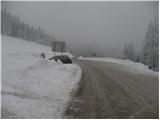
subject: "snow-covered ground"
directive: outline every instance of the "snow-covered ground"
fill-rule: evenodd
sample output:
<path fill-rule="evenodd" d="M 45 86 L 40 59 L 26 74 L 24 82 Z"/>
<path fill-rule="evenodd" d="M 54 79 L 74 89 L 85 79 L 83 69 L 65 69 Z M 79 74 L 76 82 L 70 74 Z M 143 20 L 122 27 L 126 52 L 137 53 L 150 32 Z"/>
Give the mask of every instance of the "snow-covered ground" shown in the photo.
<path fill-rule="evenodd" d="M 2 95 L 2 117 L 21 118 L 61 118 L 68 102 L 70 98 L 72 90 L 76 87 L 77 83 L 80 79 L 81 75 L 81 70 L 79 66 L 74 64 L 63 64 L 60 62 L 51 61 L 47 60 L 53 55 L 50 48 L 42 45 L 37 44 L 33 42 L 29 42 L 24 40 L 6 36 L 2 36 Z M 45 59 L 40 58 L 40 53 L 44 52 L 47 58 Z M 64 53 L 71 57 L 73 56 L 68 53 Z"/>
<path fill-rule="evenodd" d="M 149 67 L 144 65 L 145 64 L 134 62 L 130 60 L 119 59 L 107 57 L 103 58 L 94 57 L 96 58 L 90 57 L 83 57 L 81 56 L 77 59 L 86 60 L 98 61 L 107 62 L 115 63 L 123 66 L 121 68 L 127 71 L 132 72 L 143 74 L 158 75 L 158 72 L 155 72 L 147 68 Z"/>

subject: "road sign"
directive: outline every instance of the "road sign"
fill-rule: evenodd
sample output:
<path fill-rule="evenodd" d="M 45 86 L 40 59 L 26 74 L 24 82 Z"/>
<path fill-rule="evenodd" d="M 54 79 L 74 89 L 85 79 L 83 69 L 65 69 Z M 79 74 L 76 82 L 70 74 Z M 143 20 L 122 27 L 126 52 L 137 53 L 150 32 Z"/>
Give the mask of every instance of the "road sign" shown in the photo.
<path fill-rule="evenodd" d="M 52 41 L 52 51 L 57 52 L 62 52 L 62 56 L 64 51 L 65 53 L 66 43 L 64 42 L 56 41 Z"/>

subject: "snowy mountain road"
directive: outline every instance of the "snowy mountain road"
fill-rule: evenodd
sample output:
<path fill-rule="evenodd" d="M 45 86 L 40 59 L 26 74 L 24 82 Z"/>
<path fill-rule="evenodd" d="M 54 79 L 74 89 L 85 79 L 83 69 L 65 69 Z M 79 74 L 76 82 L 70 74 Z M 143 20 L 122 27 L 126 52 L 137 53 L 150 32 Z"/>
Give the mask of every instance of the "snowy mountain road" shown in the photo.
<path fill-rule="evenodd" d="M 71 100 L 65 113 L 64 118 L 84 118 L 82 119 L 89 118 L 158 118 L 159 109 L 158 88 L 159 90 L 158 82 L 159 84 L 158 78 L 158 74 L 157 76 L 145 75 L 147 74 L 132 73 L 128 71 L 122 69 L 123 66 L 113 63 L 108 63 L 91 61 L 83 60 L 75 60 L 75 62 L 79 64 L 82 69 L 82 77 L 78 87 L 73 96 L 73 99 Z"/>

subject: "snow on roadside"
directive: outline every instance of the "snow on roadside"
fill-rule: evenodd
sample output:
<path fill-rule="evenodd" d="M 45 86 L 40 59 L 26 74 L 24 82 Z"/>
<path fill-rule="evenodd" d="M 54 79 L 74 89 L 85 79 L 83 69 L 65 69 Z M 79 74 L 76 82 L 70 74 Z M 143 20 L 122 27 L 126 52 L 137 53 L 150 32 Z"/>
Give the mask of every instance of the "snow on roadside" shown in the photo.
<path fill-rule="evenodd" d="M 50 48 L 45 46 L 12 37 L 2 36 L 2 95 L 2 117 L 21 118 L 62 118 L 63 113 L 68 102 L 72 91 L 76 86 L 81 76 L 81 70 L 79 66 L 74 64 L 62 64 L 61 62 L 57 62 L 48 60 L 52 55 Z M 47 59 L 43 59 L 38 56 L 43 52 L 47 54 Z M 68 54 L 70 53 L 65 53 Z"/>
<path fill-rule="evenodd" d="M 133 72 L 144 74 L 157 75 L 160 73 L 156 72 L 155 72 L 149 69 L 148 68 L 148 67 L 141 63 L 134 62 L 130 60 L 119 59 L 107 57 L 105 58 L 100 58 L 96 57 L 98 58 L 88 57 L 89 58 L 80 56 L 78 59 L 85 60 L 101 61 L 105 62 L 109 62 L 118 64 L 123 65 L 123 69 L 128 71 Z"/>

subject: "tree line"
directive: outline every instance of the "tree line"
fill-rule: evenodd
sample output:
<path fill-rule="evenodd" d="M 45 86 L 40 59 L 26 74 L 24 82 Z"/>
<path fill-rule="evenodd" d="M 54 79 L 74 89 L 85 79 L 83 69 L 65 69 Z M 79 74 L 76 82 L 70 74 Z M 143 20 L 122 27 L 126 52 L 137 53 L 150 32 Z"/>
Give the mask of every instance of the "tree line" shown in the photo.
<path fill-rule="evenodd" d="M 159 16 L 158 12 L 155 13 L 154 18 L 154 20 L 150 22 L 150 23 L 147 30 L 145 38 L 143 42 L 142 50 L 141 53 L 140 53 L 136 55 L 135 53 L 134 44 L 133 42 L 125 43 L 124 52 L 123 50 L 124 58 L 126 58 L 136 62 L 140 62 L 146 65 L 151 69 L 155 71 L 159 71 Z M 155 9 L 156 9 L 160 6 L 159 5 L 158 3 L 154 5 Z M 157 11 L 159 10 L 156 10 Z"/>
<path fill-rule="evenodd" d="M 144 43 L 141 55 L 141 62 L 149 66 L 149 68 L 155 71 L 159 71 L 159 22 L 157 17 L 155 15 L 155 17 L 154 21 L 153 21 L 149 24 L 147 33 L 146 34 Z"/>
<path fill-rule="evenodd" d="M 41 26 L 37 27 L 34 27 L 31 25 L 25 23 L 21 21 L 18 15 L 11 15 L 6 9 L 2 9 L 4 10 L 1 10 L 1 33 L 4 35 L 6 35 L 15 37 L 24 39 L 30 41 L 34 41 L 34 42 L 48 46 L 50 46 L 52 41 L 55 40 L 54 36 L 52 35 L 47 34 L 44 30 L 39 27 Z"/>
<path fill-rule="evenodd" d="M 151 21 L 148 27 L 148 29 L 143 43 L 143 47 L 141 53 L 137 54 L 135 54 L 134 42 L 126 42 L 124 48 L 123 54 L 123 58 L 128 59 L 129 59 L 136 62 L 140 62 L 148 66 L 149 66 L 149 68 L 155 71 L 159 71 L 159 19 L 159 15 L 160 14 L 156 13 L 153 21 Z M 39 27 L 34 27 L 31 25 L 25 23 L 20 20 L 19 16 L 13 15 L 10 14 L 6 9 L 2 9 L 1 12 L 1 33 L 4 35 L 6 35 L 24 39 L 30 41 L 34 41 L 34 42 L 48 46 L 51 46 L 51 42 L 56 39 L 53 37 L 55 36 L 47 34 L 44 30 Z M 159 5 L 157 4 L 155 6 L 157 9 Z"/>

